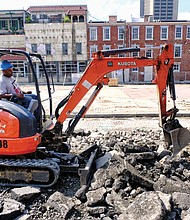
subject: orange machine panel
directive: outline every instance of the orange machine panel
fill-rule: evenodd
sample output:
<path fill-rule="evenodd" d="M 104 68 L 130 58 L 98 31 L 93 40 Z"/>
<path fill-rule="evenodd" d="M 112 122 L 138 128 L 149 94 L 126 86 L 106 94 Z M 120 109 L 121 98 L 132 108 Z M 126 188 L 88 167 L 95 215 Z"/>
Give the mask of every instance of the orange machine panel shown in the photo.
<path fill-rule="evenodd" d="M 0 109 L 0 155 L 16 155 L 27 154 L 35 152 L 38 145 L 40 144 L 41 140 L 41 135 L 37 133 L 37 134 L 28 137 L 20 138 L 20 124 L 18 119 L 13 115 L 8 112 L 4 111 Z"/>
<path fill-rule="evenodd" d="M 40 134 L 36 134 L 36 135 L 30 137 L 20 138 L 0 138 L 0 155 L 20 155 L 27 154 L 35 152 L 38 145 L 40 144 L 41 140 L 41 136 Z"/>
<path fill-rule="evenodd" d="M 0 138 L 18 138 L 19 136 L 19 120 L 13 115 L 8 112 L 4 111 L 1 108 L 0 111 Z"/>

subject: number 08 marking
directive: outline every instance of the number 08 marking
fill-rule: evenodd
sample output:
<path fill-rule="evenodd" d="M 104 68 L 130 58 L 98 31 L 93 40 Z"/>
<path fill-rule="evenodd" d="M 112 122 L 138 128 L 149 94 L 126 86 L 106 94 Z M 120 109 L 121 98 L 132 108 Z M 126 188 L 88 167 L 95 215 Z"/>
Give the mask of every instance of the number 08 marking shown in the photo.
<path fill-rule="evenodd" d="M 8 144 L 7 140 L 4 140 L 0 141 L 0 148 L 8 148 Z"/>

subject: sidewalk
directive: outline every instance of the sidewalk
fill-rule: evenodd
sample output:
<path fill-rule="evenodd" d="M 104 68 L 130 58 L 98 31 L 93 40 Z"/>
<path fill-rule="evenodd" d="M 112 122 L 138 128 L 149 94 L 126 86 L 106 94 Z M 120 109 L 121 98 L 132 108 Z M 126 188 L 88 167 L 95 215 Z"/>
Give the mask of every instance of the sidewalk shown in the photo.
<path fill-rule="evenodd" d="M 136 117 L 147 116 L 153 117 L 158 115 L 158 109 L 157 94 L 156 85 L 119 85 L 118 87 L 114 87 L 104 86 L 94 101 L 90 108 L 86 113 L 86 117 L 131 117 L 138 116 Z M 176 84 L 176 97 L 177 95 L 176 105 L 179 110 L 178 116 L 183 116 L 190 117 L 190 84 Z M 53 109 L 55 109 L 58 103 L 69 93 L 73 86 L 64 86 L 56 85 L 55 88 L 56 91 L 53 95 Z M 84 98 L 74 110 L 73 113 L 77 113 L 80 109 L 86 102 L 88 98 L 93 90 L 90 91 Z M 171 108 L 173 103 L 172 100 L 168 100 L 167 106 L 169 110 Z M 169 98 L 169 92 L 168 95 Z"/>

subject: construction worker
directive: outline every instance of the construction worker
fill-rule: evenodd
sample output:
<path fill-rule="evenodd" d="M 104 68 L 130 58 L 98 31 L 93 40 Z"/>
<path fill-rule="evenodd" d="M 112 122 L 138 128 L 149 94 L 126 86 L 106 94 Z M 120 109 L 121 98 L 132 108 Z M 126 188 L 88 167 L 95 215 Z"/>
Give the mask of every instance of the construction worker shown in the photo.
<path fill-rule="evenodd" d="M 32 100 L 34 98 L 35 100 L 35 106 L 32 107 L 37 108 L 37 98 L 34 97 L 35 96 L 31 91 L 25 92 L 22 91 L 19 85 L 16 81 L 16 80 L 13 76 L 13 65 L 7 60 L 3 60 L 0 65 L 0 69 L 2 70 L 2 74 L 0 76 L 0 99 L 4 99 L 9 100 L 23 106 L 23 107 L 31 109 L 31 108 L 34 103 Z M 30 94 L 31 94 L 32 95 L 27 95 Z"/>

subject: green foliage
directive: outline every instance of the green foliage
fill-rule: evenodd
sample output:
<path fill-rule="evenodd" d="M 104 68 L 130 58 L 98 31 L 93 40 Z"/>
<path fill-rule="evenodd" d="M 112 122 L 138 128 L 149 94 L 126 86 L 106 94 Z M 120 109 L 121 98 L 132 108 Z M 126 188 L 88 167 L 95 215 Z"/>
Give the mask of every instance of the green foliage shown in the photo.
<path fill-rule="evenodd" d="M 29 16 L 28 15 L 25 19 L 26 24 L 27 23 L 30 23 L 31 21 L 31 17 Z"/>
<path fill-rule="evenodd" d="M 71 18 L 70 20 L 69 16 L 65 16 L 65 18 L 63 20 L 64 23 L 70 23 L 71 22 Z"/>

